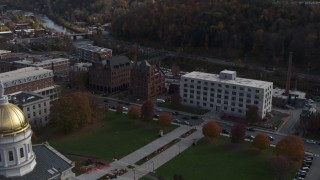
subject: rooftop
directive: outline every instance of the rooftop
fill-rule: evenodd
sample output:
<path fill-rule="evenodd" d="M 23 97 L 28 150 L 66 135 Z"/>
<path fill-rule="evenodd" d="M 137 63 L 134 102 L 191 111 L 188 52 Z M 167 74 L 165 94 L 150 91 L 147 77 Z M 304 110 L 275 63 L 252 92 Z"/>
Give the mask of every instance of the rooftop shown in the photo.
<path fill-rule="evenodd" d="M 15 80 L 24 79 L 28 77 L 34 76 L 48 74 L 46 75 L 53 76 L 52 71 L 53 70 L 49 70 L 38 67 L 25 67 L 27 68 L 23 68 L 12 71 L 7 72 L 3 73 L 0 73 L 0 79 L 4 84 L 5 88 L 6 86 L 7 88 L 6 83 L 7 82 Z M 52 75 L 49 74 L 51 73 Z"/>
<path fill-rule="evenodd" d="M 286 95 L 284 95 L 285 91 L 285 89 L 276 88 L 274 89 L 273 90 L 273 96 L 276 97 L 286 99 L 289 97 Z M 290 90 L 289 93 L 289 94 L 294 95 L 298 96 L 296 97 L 300 99 L 305 99 L 306 95 L 306 93 L 304 92 L 294 90 Z"/>
<path fill-rule="evenodd" d="M 111 51 L 111 49 L 109 49 L 97 46 L 89 45 L 85 45 L 87 46 L 82 46 L 78 48 L 83 49 L 94 52 L 100 52 Z"/>
<path fill-rule="evenodd" d="M 30 60 L 26 59 L 15 61 L 16 64 L 33 65 L 36 66 L 40 66 L 49 64 L 54 63 L 66 61 L 69 61 L 69 59 L 63 58 L 55 58 L 57 59 L 53 59 L 39 60 Z"/>
<path fill-rule="evenodd" d="M 26 175 L 21 177 L 11 178 L 6 178 L 9 180 L 35 180 L 39 179 L 43 180 L 54 179 L 53 177 L 57 176 L 63 172 L 73 167 L 73 166 L 72 162 L 65 157 L 50 146 L 51 145 L 45 144 L 41 144 L 37 145 L 33 145 L 32 147 L 34 154 L 35 152 L 36 159 L 36 163 L 37 163 L 33 171 Z M 0 177 L 1 180 L 3 178 L 1 177 Z"/>
<path fill-rule="evenodd" d="M 196 71 L 189 73 L 182 76 L 183 77 L 195 79 L 199 79 L 209 81 L 215 82 L 219 82 L 236 85 L 247 86 L 247 87 L 264 88 L 269 87 L 269 86 L 274 83 L 270 82 L 251 79 L 241 78 L 235 78 L 235 80 L 223 79 L 222 80 L 219 76 L 219 74 L 214 74 L 199 72 Z M 229 71 L 233 73 L 235 71 Z"/>
<path fill-rule="evenodd" d="M 0 54 L 9 53 L 11 53 L 11 51 L 4 50 L 0 50 Z"/>
<path fill-rule="evenodd" d="M 14 104 L 17 105 L 21 105 L 26 104 L 28 103 L 37 101 L 43 99 L 48 99 L 48 100 L 51 98 L 32 92 L 16 92 L 18 93 L 11 94 L 10 97 L 9 102 Z"/>

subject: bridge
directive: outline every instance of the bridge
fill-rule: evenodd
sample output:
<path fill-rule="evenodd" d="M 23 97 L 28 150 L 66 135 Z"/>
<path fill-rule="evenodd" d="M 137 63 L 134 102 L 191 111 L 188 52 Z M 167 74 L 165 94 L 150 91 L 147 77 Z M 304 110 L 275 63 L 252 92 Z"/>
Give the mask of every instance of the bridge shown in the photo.
<path fill-rule="evenodd" d="M 88 38 L 92 37 L 93 34 L 91 33 L 75 33 L 71 34 L 67 34 L 67 36 L 69 36 L 72 40 L 76 40 L 80 37 L 82 37 L 82 39 L 90 39 Z"/>

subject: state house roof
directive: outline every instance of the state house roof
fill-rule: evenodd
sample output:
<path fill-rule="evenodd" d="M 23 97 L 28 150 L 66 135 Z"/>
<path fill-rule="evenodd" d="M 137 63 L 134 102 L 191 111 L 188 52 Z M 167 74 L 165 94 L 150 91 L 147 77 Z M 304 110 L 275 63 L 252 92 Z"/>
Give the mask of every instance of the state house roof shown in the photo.
<path fill-rule="evenodd" d="M 36 156 L 36 163 L 37 163 L 33 171 L 21 177 L 11 178 L 6 178 L 9 180 L 47 180 L 57 176 L 63 172 L 74 167 L 72 161 L 71 161 L 47 144 L 40 144 L 38 145 L 33 145 L 32 147 L 34 152 Z M 0 177 L 1 180 L 3 178 L 1 177 Z"/>
<path fill-rule="evenodd" d="M 197 79 L 212 82 L 219 82 L 233 85 L 237 85 L 249 87 L 260 88 L 264 88 L 268 87 L 274 83 L 270 82 L 251 79 L 242 78 L 238 78 L 238 77 L 233 80 L 225 79 L 221 79 L 219 76 L 219 74 L 214 74 L 199 72 L 195 71 L 190 73 L 189 73 L 182 76 L 182 78 L 189 78 L 197 80 Z"/>

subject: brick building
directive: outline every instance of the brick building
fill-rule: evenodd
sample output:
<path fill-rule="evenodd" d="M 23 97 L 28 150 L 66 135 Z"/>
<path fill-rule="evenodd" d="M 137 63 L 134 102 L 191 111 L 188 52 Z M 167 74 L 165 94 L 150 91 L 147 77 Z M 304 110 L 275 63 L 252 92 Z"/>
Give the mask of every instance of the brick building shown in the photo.
<path fill-rule="evenodd" d="M 135 62 L 132 67 L 131 74 L 130 95 L 134 97 L 132 98 L 147 99 L 157 95 L 164 92 L 165 90 L 165 76 L 164 74 L 158 67 L 150 65 L 147 61 L 138 61 L 140 62 Z"/>
<path fill-rule="evenodd" d="M 88 61 L 91 62 L 95 62 L 100 61 L 104 59 L 112 57 L 112 50 L 110 49 L 100 47 L 96 46 L 88 45 L 87 46 L 83 46 L 78 48 L 77 51 L 77 55 L 80 60 Z"/>
<path fill-rule="evenodd" d="M 91 68 L 90 66 L 89 73 L 89 87 L 93 90 L 94 90 L 107 93 L 113 93 L 128 89 L 130 82 L 130 77 L 131 63 L 129 59 L 125 56 L 115 56 L 110 58 L 103 60 L 99 62 L 93 62 L 93 64 Z"/>
<path fill-rule="evenodd" d="M 45 96 L 49 96 L 51 101 L 54 101 L 58 99 L 59 94 L 60 90 L 59 86 L 55 85 L 54 82 L 53 78 L 54 76 L 52 70 L 49 70 L 38 67 L 25 67 L 27 68 L 23 68 L 16 70 L 12 71 L 3 73 L 0 73 L 0 81 L 2 81 L 4 85 L 5 91 L 6 94 L 10 94 L 21 91 L 32 91 Z"/>

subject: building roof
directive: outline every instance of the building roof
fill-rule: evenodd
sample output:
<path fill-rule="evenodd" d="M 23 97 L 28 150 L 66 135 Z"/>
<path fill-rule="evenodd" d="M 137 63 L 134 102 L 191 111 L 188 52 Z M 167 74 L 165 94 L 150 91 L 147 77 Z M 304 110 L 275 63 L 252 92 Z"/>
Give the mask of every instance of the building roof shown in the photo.
<path fill-rule="evenodd" d="M 51 179 L 58 176 L 63 172 L 74 167 L 73 162 L 68 159 L 50 146 L 50 145 L 44 143 L 44 144 L 33 145 L 32 148 L 34 153 L 36 157 L 36 163 L 37 163 L 33 171 L 21 177 L 11 178 L 6 178 L 9 180 L 46 180 Z"/>
<path fill-rule="evenodd" d="M 277 88 L 273 89 L 273 97 L 281 98 L 283 99 L 287 99 L 288 97 L 289 96 L 285 95 L 285 89 L 284 89 Z M 289 90 L 289 94 L 292 95 L 298 96 L 296 97 L 299 99 L 305 99 L 306 95 L 306 93 L 304 92 L 299 91 Z"/>
<path fill-rule="evenodd" d="M 40 66 L 47 65 L 52 63 L 56 63 L 60 62 L 69 61 L 69 59 L 63 58 L 56 58 L 54 59 L 40 60 L 32 61 L 34 60 L 29 60 L 25 59 L 16 61 L 13 63 L 20 64 L 35 66 Z"/>
<path fill-rule="evenodd" d="M 4 87 L 9 87 L 14 86 L 20 84 L 26 83 L 32 81 L 49 77 L 53 77 L 53 73 L 52 70 L 49 70 L 38 67 L 25 67 L 27 68 L 23 68 L 12 71 L 7 72 L 3 73 L 0 73 L 0 80 L 4 83 Z"/>
<path fill-rule="evenodd" d="M 11 52 L 11 51 L 4 50 L 0 50 L 0 54 L 12 53 Z"/>
<path fill-rule="evenodd" d="M 18 92 L 16 93 L 10 94 L 10 97 L 9 102 L 14 104 L 17 105 L 22 105 L 27 104 L 29 103 L 39 101 L 37 100 L 48 99 L 48 100 L 51 98 L 32 92 Z"/>
<path fill-rule="evenodd" d="M 111 57 L 105 60 L 106 65 L 111 69 L 115 69 L 118 66 L 122 67 L 120 66 L 124 65 L 130 65 L 130 59 L 129 61 L 128 57 L 124 56 L 114 56 L 112 57 Z M 103 62 L 104 64 L 104 61 Z"/>
<path fill-rule="evenodd" d="M 97 46 L 89 45 L 85 45 L 87 46 L 82 46 L 78 48 L 81 49 L 82 49 L 93 52 L 102 52 L 111 51 L 113 50 L 109 49 Z"/>
<path fill-rule="evenodd" d="M 274 83 L 270 82 L 251 79 L 242 78 L 238 78 L 238 77 L 233 80 L 225 79 L 221 79 L 219 76 L 219 74 L 214 74 L 199 72 L 196 71 L 189 73 L 182 76 L 182 78 L 188 78 L 204 80 L 208 81 L 225 83 L 233 85 L 238 85 L 250 87 L 259 88 L 264 88 L 268 87 Z"/>

